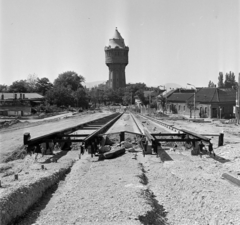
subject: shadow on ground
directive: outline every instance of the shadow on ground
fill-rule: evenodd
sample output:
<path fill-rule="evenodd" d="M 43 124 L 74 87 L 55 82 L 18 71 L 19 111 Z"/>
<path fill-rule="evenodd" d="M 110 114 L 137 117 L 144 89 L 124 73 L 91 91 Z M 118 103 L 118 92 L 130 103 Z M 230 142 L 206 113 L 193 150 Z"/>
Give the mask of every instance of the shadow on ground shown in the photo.
<path fill-rule="evenodd" d="M 232 160 L 226 159 L 215 154 L 215 156 L 211 155 L 210 156 L 209 154 L 207 158 L 211 158 L 221 163 L 231 162 L 230 161 Z"/>
<path fill-rule="evenodd" d="M 142 191 L 142 194 L 147 201 L 147 202 L 152 208 L 152 210 L 151 211 L 147 211 L 145 215 L 142 215 L 138 217 L 138 218 L 142 224 L 147 225 L 151 224 L 154 225 L 168 225 L 167 218 L 166 219 L 167 213 L 162 205 L 160 205 L 158 201 L 155 198 L 154 194 L 148 189 Z"/>
<path fill-rule="evenodd" d="M 151 211 L 147 211 L 146 214 L 138 216 L 139 221 L 143 224 L 146 225 L 152 224 L 153 225 L 168 225 L 167 218 L 166 219 L 167 213 L 162 205 L 161 206 L 155 198 L 156 197 L 152 191 L 148 188 L 141 191 L 141 195 L 146 199 L 148 205 L 149 204 L 150 205 L 152 209 Z M 147 185 L 149 182 L 147 177 L 145 174 L 146 172 L 142 163 L 138 163 L 139 167 L 141 170 L 142 174 L 137 176 L 140 178 L 140 183 L 144 184 L 142 185 Z"/>
<path fill-rule="evenodd" d="M 173 160 L 168 154 L 165 150 L 162 149 L 159 155 L 159 157 L 160 157 L 162 162 L 169 161 L 173 161 Z"/>

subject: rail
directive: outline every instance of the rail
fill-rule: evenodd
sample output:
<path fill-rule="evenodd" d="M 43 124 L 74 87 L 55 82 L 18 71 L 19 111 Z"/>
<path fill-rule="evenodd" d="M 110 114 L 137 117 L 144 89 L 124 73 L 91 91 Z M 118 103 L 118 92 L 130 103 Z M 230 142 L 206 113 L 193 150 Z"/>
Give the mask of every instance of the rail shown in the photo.
<path fill-rule="evenodd" d="M 38 145 L 42 143 L 48 143 L 53 141 L 55 143 L 62 143 L 77 142 L 84 142 L 88 144 L 90 142 L 99 134 L 110 127 L 123 113 L 115 113 L 105 117 L 96 119 L 91 121 L 79 124 L 75 126 L 54 132 L 39 137 L 33 138 L 31 140 L 31 136 L 30 133 L 25 133 L 23 138 L 23 142 L 25 146 L 33 146 Z M 90 134 L 86 134 L 82 133 L 81 134 L 81 130 L 95 130 L 94 132 Z M 80 132 L 79 134 L 74 134 L 74 132 Z M 78 139 L 72 139 L 73 137 Z"/>

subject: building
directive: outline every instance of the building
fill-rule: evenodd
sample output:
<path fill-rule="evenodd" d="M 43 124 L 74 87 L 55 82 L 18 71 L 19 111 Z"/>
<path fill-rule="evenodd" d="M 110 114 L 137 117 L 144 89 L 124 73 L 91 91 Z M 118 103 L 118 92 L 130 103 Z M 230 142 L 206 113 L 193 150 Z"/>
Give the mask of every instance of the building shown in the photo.
<path fill-rule="evenodd" d="M 44 97 L 42 95 L 35 93 L 3 93 L 1 94 L 0 105 L 0 115 L 5 116 L 22 116 L 31 115 L 32 109 L 34 106 L 38 105 L 44 101 Z"/>
<path fill-rule="evenodd" d="M 180 89 L 177 89 L 169 95 L 168 95 L 167 99 L 168 111 L 175 113 L 192 117 L 201 118 L 233 118 L 233 110 L 236 103 L 236 90 L 229 88 L 207 88 L 199 88 L 195 91 L 192 89 L 190 93 Z M 194 108 L 194 103 L 195 105 L 195 111 Z"/>
<path fill-rule="evenodd" d="M 121 36 L 119 32 L 116 27 L 115 32 L 113 36 L 109 41 L 109 46 L 105 46 L 105 62 L 109 69 L 109 78 L 108 83 L 109 87 L 115 89 L 126 86 L 125 68 L 128 64 L 128 56 L 129 48 L 125 45 L 124 40 Z"/>
<path fill-rule="evenodd" d="M 231 88 L 200 88 L 195 94 L 195 103 L 197 108 L 195 113 L 197 117 L 212 118 L 224 118 L 226 119 L 233 118 L 233 109 L 236 103 L 236 90 Z M 193 96 L 188 100 L 192 102 L 194 101 L 194 96 Z"/>

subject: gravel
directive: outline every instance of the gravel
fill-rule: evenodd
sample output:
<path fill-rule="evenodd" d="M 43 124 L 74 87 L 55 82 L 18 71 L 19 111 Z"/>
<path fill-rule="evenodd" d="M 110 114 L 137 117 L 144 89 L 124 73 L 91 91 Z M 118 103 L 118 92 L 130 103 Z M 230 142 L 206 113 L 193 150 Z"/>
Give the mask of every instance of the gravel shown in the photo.
<path fill-rule="evenodd" d="M 47 224 L 144 224 L 187 225 L 224 225 L 229 224 L 240 225 L 240 188 L 221 178 L 222 174 L 229 172 L 236 175 L 239 171 L 240 154 L 238 150 L 240 146 L 238 134 L 240 130 L 228 125 L 224 127 L 225 145 L 217 148 L 217 138 L 213 139 L 215 153 L 220 157 L 224 157 L 224 160 L 216 160 L 208 155 L 198 156 L 192 156 L 189 150 L 185 150 L 182 146 L 178 146 L 175 151 L 167 150 L 172 148 L 165 148 L 160 158 L 155 155 L 147 155 L 143 157 L 141 149 L 135 147 L 133 153 L 128 152 L 120 157 L 110 160 L 98 161 L 97 157 L 91 158 L 88 154 L 84 156 L 74 164 L 71 171 L 66 177 L 64 181 L 60 182 L 57 188 L 45 195 L 23 218 L 15 223 L 23 225 L 34 224 L 38 225 Z M 201 133 L 219 133 L 223 128 L 216 123 L 203 125 L 184 121 L 174 121 L 175 125 Z M 162 128 L 158 128 L 147 121 L 145 126 L 151 131 L 160 132 Z M 115 139 L 119 140 L 117 134 Z"/>
<path fill-rule="evenodd" d="M 43 171 L 41 168 L 42 163 L 30 163 L 29 161 L 32 161 L 30 157 L 24 161 L 30 164 L 21 168 L 18 172 L 14 171 L 13 172 L 18 175 L 18 180 L 14 180 L 12 173 L 8 176 L 2 177 L 2 186 L 0 189 L 0 224 L 4 225 L 8 224 L 24 214 L 29 208 L 41 198 L 45 191 L 60 180 L 64 175 L 70 171 L 70 169 L 74 162 L 74 152 L 71 153 L 63 159 L 59 159 L 60 163 L 53 163 L 46 165 L 46 163 Z M 46 156 L 47 159 L 50 156 Z"/>
<path fill-rule="evenodd" d="M 62 186 L 58 188 L 57 192 L 53 198 L 49 201 L 44 210 L 42 210 L 39 217 L 34 219 L 34 224 L 142 224 L 149 220 L 156 221 L 164 220 L 159 213 L 153 217 L 155 211 L 159 211 L 157 204 L 153 200 L 151 192 L 143 181 L 143 172 L 142 165 L 133 157 L 133 153 L 127 153 L 115 159 L 101 161 L 97 161 L 97 158 L 90 158 L 89 156 L 76 162 L 67 178 Z M 18 224 L 32 224 L 32 213 Z"/>

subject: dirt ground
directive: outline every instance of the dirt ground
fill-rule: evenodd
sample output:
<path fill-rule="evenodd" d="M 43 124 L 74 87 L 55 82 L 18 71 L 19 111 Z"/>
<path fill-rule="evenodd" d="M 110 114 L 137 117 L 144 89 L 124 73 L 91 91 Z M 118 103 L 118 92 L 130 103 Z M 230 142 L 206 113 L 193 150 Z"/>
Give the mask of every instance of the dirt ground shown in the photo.
<path fill-rule="evenodd" d="M 201 134 L 210 134 L 224 132 L 224 145 L 218 148 L 218 137 L 213 137 L 212 140 L 216 157 L 209 156 L 208 154 L 201 156 L 192 156 L 189 149 L 187 150 L 180 145 L 174 149 L 174 146 L 166 147 L 166 150 L 162 152 L 160 158 L 149 156 L 140 158 L 146 170 L 150 188 L 156 196 L 157 201 L 162 203 L 168 213 L 167 217 L 170 224 L 200 224 L 198 225 L 207 224 L 240 224 L 240 202 L 237 200 L 240 199 L 240 191 L 239 187 L 234 185 L 226 180 L 222 179 L 222 173 L 229 173 L 240 180 L 240 127 L 233 124 L 223 124 L 217 120 L 210 123 L 200 123 L 190 122 L 186 120 L 168 120 L 167 122 L 178 128 L 183 128 Z M 149 130 L 154 131 L 154 126 L 148 121 L 146 124 Z"/>
<path fill-rule="evenodd" d="M 180 145 L 176 149 L 171 146 L 166 146 L 158 159 L 155 154 L 143 156 L 142 151 L 138 145 L 134 145 L 134 152 L 127 152 L 123 156 L 110 160 L 98 161 L 97 157 L 92 158 L 87 153 L 79 160 L 77 160 L 64 181 L 60 182 L 57 188 L 45 195 L 39 203 L 20 220 L 15 224 L 118 224 L 156 224 L 189 225 L 213 225 L 240 224 L 240 188 L 221 178 L 223 173 L 228 173 L 240 179 L 240 127 L 233 124 L 223 124 L 218 121 L 203 123 L 190 122 L 186 120 L 164 120 L 177 127 L 187 129 L 199 133 L 217 133 L 224 132 L 224 146 L 217 147 L 218 138 L 213 136 L 213 145 L 216 157 L 212 157 L 207 154 L 202 156 L 192 156 L 189 150 Z M 26 168 L 26 162 L 29 168 L 23 170 L 22 174 L 28 174 L 34 177 L 34 173 L 28 171 L 39 167 L 42 161 L 34 162 L 32 157 L 17 161 L 19 169 Z M 144 125 L 152 132 L 163 132 L 163 129 L 148 121 Z M 125 135 L 126 140 L 133 140 L 133 136 Z M 56 163 L 50 163 L 46 166 L 55 168 Z M 111 139 L 119 140 L 115 134 Z M 15 184 L 11 177 L 9 184 Z M 39 170 L 38 174 L 43 173 Z"/>

